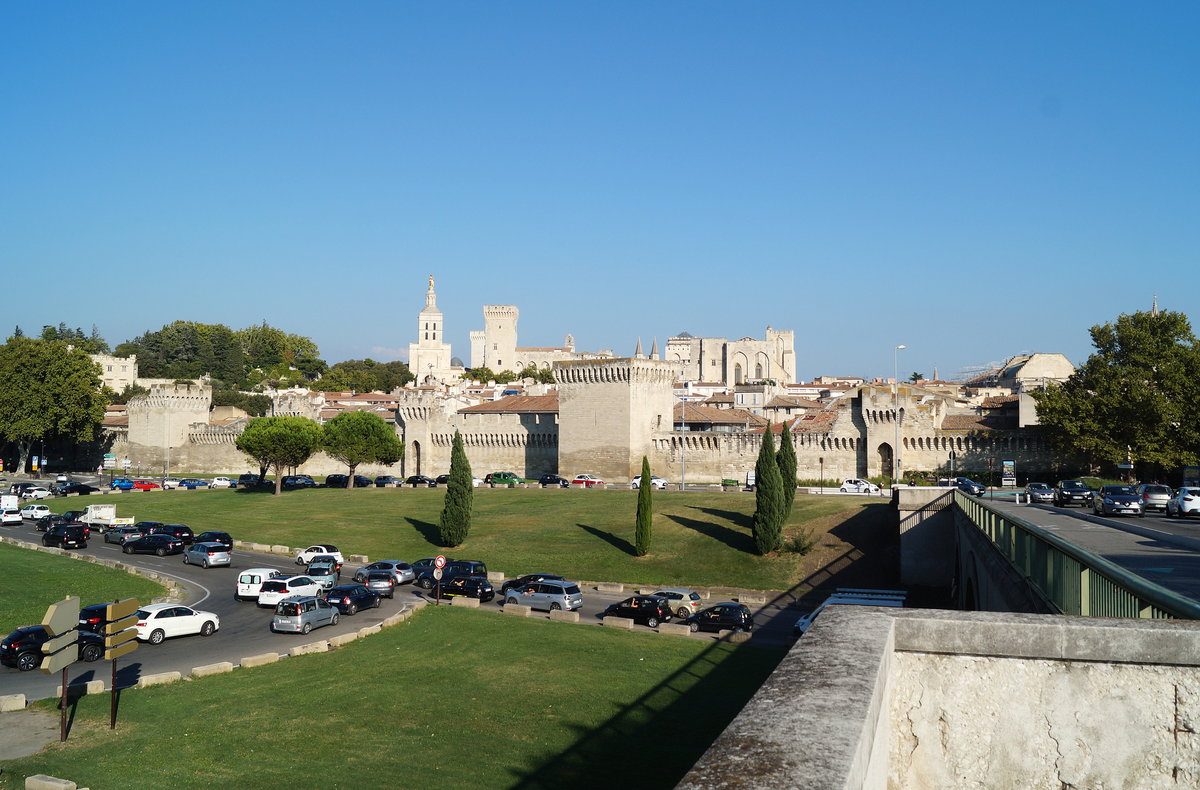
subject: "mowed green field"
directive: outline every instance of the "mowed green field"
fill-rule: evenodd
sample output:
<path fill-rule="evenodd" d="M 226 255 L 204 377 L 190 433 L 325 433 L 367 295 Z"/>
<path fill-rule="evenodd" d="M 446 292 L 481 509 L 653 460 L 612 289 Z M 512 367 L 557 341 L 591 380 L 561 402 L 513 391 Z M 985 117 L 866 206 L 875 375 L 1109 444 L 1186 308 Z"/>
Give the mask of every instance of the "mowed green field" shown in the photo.
<path fill-rule="evenodd" d="M 766 557 L 756 556 L 750 530 L 755 496 L 745 492 L 654 492 L 654 539 L 649 556 L 636 557 L 633 550 L 636 491 L 480 488 L 475 491 L 473 523 L 466 543 L 448 553 L 457 558 L 483 560 L 491 570 L 513 576 L 533 571 L 557 572 L 574 579 L 642 584 L 766 590 L 785 590 L 851 550 L 866 555 L 889 540 L 888 503 L 879 499 L 798 494 L 786 535 L 808 528 L 819 538 L 816 550 L 806 556 L 785 552 Z M 120 516 L 190 525 L 196 532 L 222 529 L 239 540 L 295 547 L 318 543 L 335 543 L 344 554 L 364 554 L 373 559 L 413 560 L 438 554 L 437 527 L 445 489 L 364 489 L 310 489 L 273 494 L 240 490 L 148 492 L 70 500 L 70 508 L 97 502 L 117 502 Z"/>
<path fill-rule="evenodd" d="M 82 606 L 125 598 L 134 597 L 145 603 L 166 593 L 161 584 L 128 573 L 92 563 L 21 548 L 0 542 L 0 636 L 5 636 L 19 626 L 41 623 L 48 606 L 70 595 L 78 595 Z"/>
<path fill-rule="evenodd" d="M 82 698 L 77 707 L 68 744 L 0 765 L 0 789 L 19 790 L 28 775 L 41 773 L 70 779 L 82 786 L 144 790 L 268 786 L 313 788 L 424 787 L 603 789 L 672 787 L 735 715 L 781 659 L 783 650 L 525 619 L 451 607 L 429 607 L 402 624 L 329 653 L 288 658 L 274 665 L 121 694 L 118 730 L 108 730 L 108 695 Z"/>

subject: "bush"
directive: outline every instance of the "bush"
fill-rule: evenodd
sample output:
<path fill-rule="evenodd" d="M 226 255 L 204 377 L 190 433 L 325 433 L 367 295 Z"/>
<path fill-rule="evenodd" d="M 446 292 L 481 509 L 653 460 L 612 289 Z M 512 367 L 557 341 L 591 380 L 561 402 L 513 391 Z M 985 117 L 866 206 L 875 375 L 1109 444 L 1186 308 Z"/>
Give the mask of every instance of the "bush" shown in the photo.
<path fill-rule="evenodd" d="M 809 529 L 801 529 L 795 534 L 791 536 L 784 542 L 783 551 L 802 555 L 806 555 L 812 551 L 816 546 L 818 541 Z"/>

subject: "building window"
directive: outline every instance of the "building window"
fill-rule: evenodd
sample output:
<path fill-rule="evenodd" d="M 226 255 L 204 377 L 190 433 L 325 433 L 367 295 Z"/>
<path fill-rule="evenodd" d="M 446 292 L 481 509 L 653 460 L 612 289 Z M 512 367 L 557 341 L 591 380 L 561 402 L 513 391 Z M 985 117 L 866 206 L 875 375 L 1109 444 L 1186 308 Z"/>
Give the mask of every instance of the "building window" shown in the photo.
<path fill-rule="evenodd" d="M 429 333 L 427 332 L 424 333 L 424 337 L 427 341 L 429 338 Z"/>
<path fill-rule="evenodd" d="M 108 365 L 107 367 L 107 371 L 110 372 L 112 372 L 112 365 Z"/>

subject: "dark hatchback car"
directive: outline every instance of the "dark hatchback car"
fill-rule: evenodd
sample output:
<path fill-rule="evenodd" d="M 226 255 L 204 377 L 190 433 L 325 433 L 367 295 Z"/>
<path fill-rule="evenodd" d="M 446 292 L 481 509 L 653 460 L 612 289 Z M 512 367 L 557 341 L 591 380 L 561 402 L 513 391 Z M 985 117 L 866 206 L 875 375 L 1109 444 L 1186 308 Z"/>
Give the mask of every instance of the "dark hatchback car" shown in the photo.
<path fill-rule="evenodd" d="M 382 571 L 374 571 L 368 573 L 362 584 L 370 590 L 382 596 L 390 599 L 394 598 L 394 590 L 396 585 L 394 577 L 390 572 Z"/>
<path fill-rule="evenodd" d="M 325 486 L 332 488 L 347 488 L 349 479 L 347 475 L 341 474 L 335 474 L 333 475 L 328 475 L 325 480 Z M 354 475 L 354 487 L 369 487 L 373 485 L 373 481 L 369 478 L 362 475 Z"/>
<path fill-rule="evenodd" d="M 322 593 L 323 597 L 343 614 L 354 615 L 361 609 L 379 607 L 382 596 L 370 590 L 362 584 L 337 585 Z"/>
<path fill-rule="evenodd" d="M 542 476 L 538 479 L 538 483 L 543 487 L 550 487 L 557 486 L 563 488 L 569 488 L 571 484 L 569 480 L 558 475 L 547 474 Z"/>
<path fill-rule="evenodd" d="M 230 550 L 233 548 L 233 539 L 228 533 L 219 531 L 207 531 L 193 537 L 193 542 L 198 543 L 208 542 L 209 543 L 218 543 Z"/>
<path fill-rule="evenodd" d="M 1053 505 L 1060 507 L 1077 506 L 1085 507 L 1091 504 L 1094 493 L 1086 484 L 1079 480 L 1061 480 L 1056 486 L 1053 499 Z"/>
<path fill-rule="evenodd" d="M 40 625 L 20 627 L 0 642 L 0 664 L 23 671 L 30 671 L 39 667 L 42 659 L 42 647 L 50 638 L 44 627 Z M 98 661 L 103 655 L 104 649 L 104 639 L 98 634 L 87 631 L 78 631 L 77 641 L 80 660 L 88 662 Z"/>
<path fill-rule="evenodd" d="M 281 487 L 287 490 L 296 490 L 312 488 L 316 487 L 316 483 L 312 478 L 305 475 L 289 475 L 282 478 Z"/>
<path fill-rule="evenodd" d="M 422 475 L 412 475 L 405 479 L 404 484 L 415 487 L 419 487 L 423 486 L 428 487 L 436 487 L 436 481 L 432 478 Z"/>
<path fill-rule="evenodd" d="M 753 630 L 754 625 L 751 612 L 748 607 L 742 604 L 732 602 L 719 604 L 703 610 L 687 618 L 686 622 L 693 632 L 702 631 L 740 630 L 747 631 Z"/>
<path fill-rule="evenodd" d="M 35 523 L 35 529 L 40 532 L 44 532 L 54 525 L 62 523 L 71 523 L 73 520 L 66 516 L 57 514 L 49 514 L 38 519 Z"/>
<path fill-rule="evenodd" d="M 373 480 L 376 487 L 385 487 L 389 485 L 398 485 L 402 483 L 401 479 L 391 475 L 380 475 Z"/>
<path fill-rule="evenodd" d="M 479 599 L 481 603 L 491 601 L 495 596 L 495 591 L 493 586 L 485 577 L 471 576 L 459 576 L 442 582 L 439 594 L 444 597 L 460 596 Z"/>
<path fill-rule="evenodd" d="M 151 553 L 161 556 L 180 554 L 184 549 L 184 543 L 174 536 L 167 534 L 152 534 L 124 542 L 122 546 L 122 551 L 127 554 L 142 553 Z"/>
<path fill-rule="evenodd" d="M 178 524 L 163 524 L 150 529 L 148 534 L 160 534 L 172 536 L 179 540 L 185 545 L 189 545 L 195 541 L 195 535 L 192 529 L 186 525 Z"/>
<path fill-rule="evenodd" d="M 88 495 L 99 491 L 101 489 L 82 483 L 69 483 L 60 486 L 57 492 L 57 496 L 66 496 L 67 494 Z"/>
<path fill-rule="evenodd" d="M 87 533 L 83 525 L 73 524 L 59 524 L 49 528 L 42 538 L 43 546 L 66 549 L 77 548 L 81 549 L 87 546 Z"/>
<path fill-rule="evenodd" d="M 450 579 L 460 576 L 478 576 L 487 578 L 487 568 L 483 562 L 475 561 L 466 561 L 450 560 L 443 569 L 443 585 Z M 415 581 L 417 585 L 427 590 L 432 589 L 435 581 L 433 577 L 433 569 L 432 565 L 427 569 L 423 569 L 418 572 Z"/>
<path fill-rule="evenodd" d="M 541 573 L 534 573 L 524 575 L 515 579 L 505 581 L 502 585 L 500 591 L 502 597 L 510 589 L 523 587 L 528 584 L 538 582 L 549 580 L 554 581 L 565 581 L 564 577 L 560 575 Z"/>
<path fill-rule="evenodd" d="M 97 633 L 102 631 L 106 623 L 106 612 L 108 604 L 97 604 L 81 607 L 77 629 Z"/>
<path fill-rule="evenodd" d="M 627 618 L 646 625 L 651 628 L 655 628 L 662 622 L 669 622 L 673 616 L 670 603 L 667 599 L 655 596 L 636 595 L 611 605 L 602 613 L 602 617 L 610 616 Z"/>

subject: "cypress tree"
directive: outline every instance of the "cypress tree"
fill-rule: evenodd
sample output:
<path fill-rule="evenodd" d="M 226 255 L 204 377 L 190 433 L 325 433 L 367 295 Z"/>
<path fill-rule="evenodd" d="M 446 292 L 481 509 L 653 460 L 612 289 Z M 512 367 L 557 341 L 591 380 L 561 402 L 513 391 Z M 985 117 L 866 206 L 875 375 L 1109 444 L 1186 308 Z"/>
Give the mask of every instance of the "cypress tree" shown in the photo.
<path fill-rule="evenodd" d="M 463 446 L 461 434 L 456 429 L 452 445 L 451 462 L 443 508 L 439 521 L 439 538 L 444 547 L 457 547 L 465 541 L 469 531 L 472 514 L 473 498 L 472 471 Z"/>
<path fill-rule="evenodd" d="M 755 469 L 755 483 L 756 507 L 753 517 L 753 537 L 758 553 L 763 556 L 779 549 L 781 541 L 783 518 L 783 509 L 781 489 L 783 484 L 775 452 L 770 423 L 764 433 Z"/>
<path fill-rule="evenodd" d="M 781 492 L 783 501 L 783 524 L 789 518 L 793 507 L 796 488 L 797 459 L 787 420 L 783 425 L 777 457 L 778 466 L 782 480 Z"/>
<path fill-rule="evenodd" d="M 638 491 L 638 499 L 635 526 L 635 551 L 637 556 L 644 556 L 649 553 L 652 537 L 652 495 L 653 487 L 648 458 L 644 455 Z"/>

